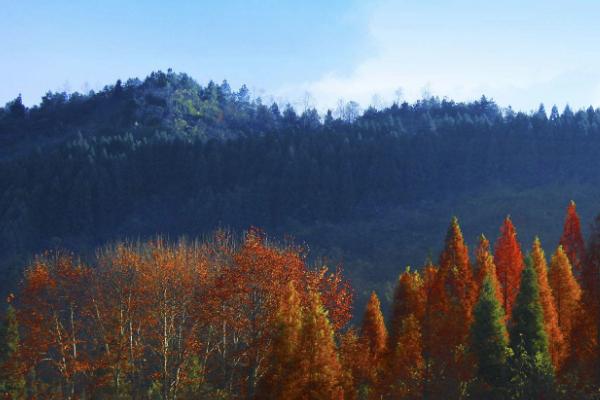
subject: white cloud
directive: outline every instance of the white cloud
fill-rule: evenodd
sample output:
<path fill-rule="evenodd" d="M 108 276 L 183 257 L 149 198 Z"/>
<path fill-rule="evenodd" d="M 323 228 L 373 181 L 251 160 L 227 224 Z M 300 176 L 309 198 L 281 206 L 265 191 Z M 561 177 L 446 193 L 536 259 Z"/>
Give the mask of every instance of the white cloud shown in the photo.
<path fill-rule="evenodd" d="M 574 42 L 567 31 L 558 29 L 551 23 L 539 23 L 539 9 L 522 9 L 518 7 L 480 6 L 458 2 L 432 2 L 422 6 L 412 1 L 401 2 L 383 1 L 375 4 L 365 17 L 368 25 L 368 40 L 373 52 L 362 60 L 347 74 L 330 71 L 323 74 L 318 80 L 293 84 L 280 88 L 277 95 L 293 98 L 299 93 L 310 92 L 320 109 L 333 108 L 339 99 L 354 100 L 366 107 L 376 94 L 388 102 L 394 100 L 396 90 L 401 86 L 405 99 L 413 101 L 421 97 L 424 87 L 433 95 L 459 100 L 473 100 L 484 94 L 495 99 L 502 107 L 510 104 L 517 109 L 534 110 L 540 102 L 564 104 L 568 102 L 577 107 L 593 103 L 598 104 L 598 85 L 600 81 L 598 55 L 585 51 L 586 39 Z M 551 18 L 561 19 L 560 10 L 555 10 Z"/>

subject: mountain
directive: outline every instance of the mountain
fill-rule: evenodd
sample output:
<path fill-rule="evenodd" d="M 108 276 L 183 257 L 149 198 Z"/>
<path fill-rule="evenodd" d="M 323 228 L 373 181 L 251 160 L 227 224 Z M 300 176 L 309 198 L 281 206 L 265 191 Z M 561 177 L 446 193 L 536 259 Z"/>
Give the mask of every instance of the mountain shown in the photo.
<path fill-rule="evenodd" d="M 48 93 L 37 106 L 26 108 L 18 97 L 0 110 L 0 264 L 5 274 L 3 294 L 32 255 L 55 246 L 85 253 L 114 240 L 145 238 L 160 234 L 170 236 L 202 236 L 221 226 L 237 232 L 255 225 L 276 236 L 291 235 L 299 242 L 308 244 L 316 263 L 321 258 L 342 263 L 360 294 L 394 280 L 407 263 L 418 267 L 429 257 L 436 261 L 444 238 L 435 233 L 455 215 L 459 216 L 467 240 L 474 246 L 477 235 L 483 231 L 491 240 L 498 235 L 488 227 L 499 225 L 508 212 L 517 227 L 523 247 L 528 247 L 536 233 L 549 248 L 558 244 L 564 209 L 570 199 L 576 200 L 585 226 L 599 210 L 600 190 L 600 110 L 591 108 L 574 112 L 567 107 L 561 114 L 554 106 L 548 117 L 542 105 L 537 112 L 525 113 L 501 108 L 485 97 L 470 104 L 432 98 L 359 113 L 353 104 L 322 117 L 312 108 L 298 114 L 291 106 L 265 105 L 258 99 L 251 99 L 245 86 L 234 93 L 227 83 L 200 85 L 186 74 L 155 72 L 143 80 L 133 79 L 107 86 L 101 92 L 85 94 Z"/>

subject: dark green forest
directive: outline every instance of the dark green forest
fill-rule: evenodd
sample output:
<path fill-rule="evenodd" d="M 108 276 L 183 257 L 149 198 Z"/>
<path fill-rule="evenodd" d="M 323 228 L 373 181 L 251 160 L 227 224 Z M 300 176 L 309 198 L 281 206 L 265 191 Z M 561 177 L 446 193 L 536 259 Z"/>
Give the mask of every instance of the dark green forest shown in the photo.
<path fill-rule="evenodd" d="M 523 241 L 529 244 L 537 232 L 546 243 L 558 243 L 563 210 L 570 199 L 576 199 L 585 231 L 600 207 L 600 167 L 600 109 L 541 108 L 534 112 L 522 112 L 502 107 L 486 97 L 466 103 L 432 97 L 379 109 L 359 110 L 354 102 L 321 115 L 314 109 L 301 110 L 265 102 L 252 96 L 246 86 L 234 91 L 227 82 L 201 85 L 187 75 L 168 71 L 105 86 L 102 90 L 83 94 L 48 92 L 39 105 L 25 108 L 19 96 L 0 109 L 0 265 L 3 270 L 2 294 L 12 287 L 32 254 L 57 247 L 85 254 L 100 246 L 124 239 L 145 239 L 157 235 L 198 237 L 223 227 L 236 233 L 255 225 L 275 236 L 290 233 L 297 242 L 314 244 L 311 255 L 341 264 L 356 288 L 360 305 L 371 289 L 393 281 L 404 264 L 422 265 L 426 256 L 436 257 L 443 238 L 438 229 L 453 215 L 459 215 L 467 239 L 472 242 L 481 231 L 495 239 L 499 222 L 509 211 Z"/>

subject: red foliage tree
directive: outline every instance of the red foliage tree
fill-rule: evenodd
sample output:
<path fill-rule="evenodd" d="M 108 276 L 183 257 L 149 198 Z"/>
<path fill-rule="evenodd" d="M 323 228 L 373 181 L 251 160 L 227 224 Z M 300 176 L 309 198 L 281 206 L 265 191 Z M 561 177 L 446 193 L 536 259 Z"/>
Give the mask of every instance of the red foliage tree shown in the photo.
<path fill-rule="evenodd" d="M 576 205 L 574 201 L 571 201 L 568 206 L 562 235 L 559 243 L 563 248 L 571 263 L 575 276 L 579 279 L 581 275 L 582 263 L 585 256 L 585 246 L 581 230 L 579 217 L 576 211 Z"/>
<path fill-rule="evenodd" d="M 507 320 L 510 320 L 512 309 L 514 303 L 519 289 L 521 273 L 524 267 L 523 258 L 520 246 L 517 240 L 517 234 L 510 217 L 506 217 L 500 230 L 501 233 L 495 245 L 494 261 L 495 261 L 497 275 L 502 291 L 504 301 L 503 305 L 506 313 Z"/>

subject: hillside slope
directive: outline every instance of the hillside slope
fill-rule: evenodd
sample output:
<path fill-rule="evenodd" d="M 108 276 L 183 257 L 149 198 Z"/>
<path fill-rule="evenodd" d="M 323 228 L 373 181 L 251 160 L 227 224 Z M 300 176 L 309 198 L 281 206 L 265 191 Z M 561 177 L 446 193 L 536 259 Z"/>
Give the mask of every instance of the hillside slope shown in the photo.
<path fill-rule="evenodd" d="M 536 233 L 549 248 L 557 244 L 565 207 L 570 199 L 576 200 L 585 226 L 599 209 L 600 110 L 595 110 L 538 112 L 526 114 L 501 109 L 489 99 L 464 104 L 433 98 L 380 110 L 368 109 L 361 116 L 352 112 L 328 113 L 322 118 L 310 108 L 299 115 L 289 106 L 281 113 L 278 105 L 263 105 L 259 99 L 250 99 L 246 88 L 233 93 L 227 84 L 201 86 L 184 74 L 157 72 L 142 81 L 130 80 L 87 95 L 49 93 L 39 106 L 27 109 L 17 99 L 0 110 L 0 188 L 0 261 L 7 275 L 15 276 L 31 254 L 55 247 L 91 252 L 95 246 L 124 238 L 143 238 L 157 234 L 198 236 L 224 226 L 239 232 L 254 224 L 277 236 L 290 235 L 310 246 L 314 256 L 341 262 L 361 293 L 393 280 L 406 264 L 420 266 L 428 256 L 436 261 L 443 238 L 432 234 L 457 214 L 469 243 L 482 231 L 493 240 L 497 232 L 489 232 L 507 213 L 529 230 L 518 233 L 527 248 Z"/>

